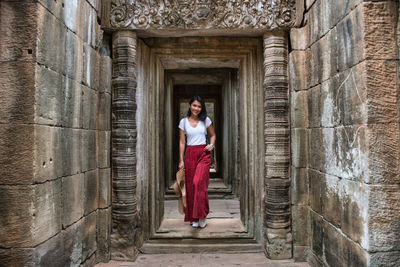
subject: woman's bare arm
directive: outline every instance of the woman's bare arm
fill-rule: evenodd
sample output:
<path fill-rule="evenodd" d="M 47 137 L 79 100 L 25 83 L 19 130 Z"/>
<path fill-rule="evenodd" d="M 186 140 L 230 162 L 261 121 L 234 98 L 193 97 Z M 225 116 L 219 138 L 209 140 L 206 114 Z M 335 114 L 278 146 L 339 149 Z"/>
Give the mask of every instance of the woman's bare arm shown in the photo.
<path fill-rule="evenodd" d="M 178 167 L 179 169 L 183 169 L 184 167 L 184 157 L 185 145 L 186 143 L 184 131 L 181 129 L 179 129 L 179 163 Z"/>
<path fill-rule="evenodd" d="M 210 143 L 209 145 L 205 147 L 205 150 L 210 152 L 214 149 L 216 138 L 215 130 L 214 129 L 212 124 L 207 128 L 207 132 L 210 137 Z"/>

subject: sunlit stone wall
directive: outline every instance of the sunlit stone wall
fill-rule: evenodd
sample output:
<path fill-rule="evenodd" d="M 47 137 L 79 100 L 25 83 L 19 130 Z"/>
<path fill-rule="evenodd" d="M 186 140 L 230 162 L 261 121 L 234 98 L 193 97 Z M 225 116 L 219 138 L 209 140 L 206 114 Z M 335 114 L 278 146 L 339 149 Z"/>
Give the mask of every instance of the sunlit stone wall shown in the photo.
<path fill-rule="evenodd" d="M 302 28 L 291 30 L 290 37 L 292 48 L 290 55 L 292 134 L 292 207 L 295 258 L 307 258 L 316 265 L 343 266 L 393 266 L 400 262 L 399 243 L 400 216 L 399 159 L 398 60 L 399 56 L 396 44 L 399 9 L 398 1 L 345 1 L 311 0 L 306 2 L 306 10 Z"/>

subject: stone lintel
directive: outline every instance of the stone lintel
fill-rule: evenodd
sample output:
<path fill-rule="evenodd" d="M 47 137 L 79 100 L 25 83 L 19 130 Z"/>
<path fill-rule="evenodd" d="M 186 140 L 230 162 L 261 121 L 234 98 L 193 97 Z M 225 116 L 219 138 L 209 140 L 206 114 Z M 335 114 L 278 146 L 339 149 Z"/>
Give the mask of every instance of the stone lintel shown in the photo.
<path fill-rule="evenodd" d="M 200 35 L 220 35 L 235 32 L 235 34 L 246 34 L 259 35 L 268 30 L 288 30 L 289 28 L 299 26 L 302 22 L 304 7 L 303 0 L 278 0 L 266 1 L 258 0 L 254 1 L 214 0 L 193 0 L 137 1 L 128 1 L 103 1 L 102 14 L 103 25 L 106 30 L 113 31 L 117 31 L 123 29 L 130 29 L 149 33 L 154 36 L 161 35 L 167 31 L 170 37 L 172 31 L 175 35 L 179 34 L 200 31 Z"/>

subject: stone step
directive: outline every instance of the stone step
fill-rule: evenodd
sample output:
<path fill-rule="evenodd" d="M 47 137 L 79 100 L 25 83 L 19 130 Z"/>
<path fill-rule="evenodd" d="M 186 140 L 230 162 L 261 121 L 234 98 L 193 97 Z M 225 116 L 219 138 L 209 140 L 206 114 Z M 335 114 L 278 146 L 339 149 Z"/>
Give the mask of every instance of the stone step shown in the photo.
<path fill-rule="evenodd" d="M 253 239 L 248 239 L 238 240 L 235 242 L 230 241 L 225 243 L 223 240 L 216 241 L 219 243 L 210 243 L 213 241 L 208 241 L 198 242 L 198 240 L 188 239 L 180 239 L 174 240 L 168 239 L 168 242 L 161 242 L 158 240 L 152 240 L 146 241 L 140 250 L 144 254 L 153 254 L 176 253 L 254 253 L 263 252 L 263 248 L 261 244 L 256 243 Z"/>

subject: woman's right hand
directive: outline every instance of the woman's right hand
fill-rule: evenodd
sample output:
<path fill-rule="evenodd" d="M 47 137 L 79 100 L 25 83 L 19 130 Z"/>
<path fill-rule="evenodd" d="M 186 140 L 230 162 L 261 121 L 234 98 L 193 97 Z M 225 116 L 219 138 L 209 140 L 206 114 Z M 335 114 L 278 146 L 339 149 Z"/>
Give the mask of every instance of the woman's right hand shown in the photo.
<path fill-rule="evenodd" d="M 178 167 L 179 171 L 181 169 L 184 169 L 184 161 L 180 161 Z"/>

